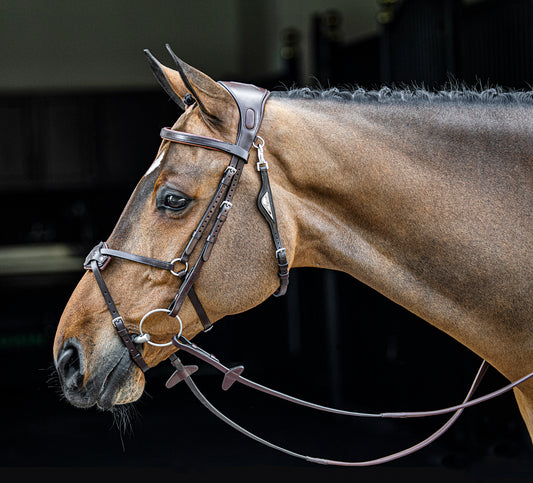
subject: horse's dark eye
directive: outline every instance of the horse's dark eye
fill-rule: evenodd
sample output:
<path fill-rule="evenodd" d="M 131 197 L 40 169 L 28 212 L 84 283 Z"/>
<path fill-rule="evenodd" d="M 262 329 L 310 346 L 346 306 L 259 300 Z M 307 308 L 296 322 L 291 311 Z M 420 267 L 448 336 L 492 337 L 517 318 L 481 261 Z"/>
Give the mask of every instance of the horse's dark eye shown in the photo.
<path fill-rule="evenodd" d="M 162 186 L 159 190 L 156 196 L 156 205 L 159 210 L 166 211 L 168 215 L 176 214 L 177 215 L 186 210 L 190 204 L 191 198 L 184 194 L 174 187 L 168 186 Z"/>
<path fill-rule="evenodd" d="M 175 194 L 167 194 L 164 200 L 164 206 L 169 209 L 178 211 L 183 209 L 187 206 L 188 200 L 185 198 Z"/>

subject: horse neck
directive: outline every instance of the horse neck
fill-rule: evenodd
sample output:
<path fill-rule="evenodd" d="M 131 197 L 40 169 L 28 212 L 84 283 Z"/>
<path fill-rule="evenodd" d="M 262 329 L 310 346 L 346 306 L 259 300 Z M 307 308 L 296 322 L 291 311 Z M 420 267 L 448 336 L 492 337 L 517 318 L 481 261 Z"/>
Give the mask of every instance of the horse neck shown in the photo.
<path fill-rule="evenodd" d="M 338 102 L 273 99 L 268 104 L 265 126 L 268 148 L 281 167 L 276 182 L 289 201 L 287 208 L 297 229 L 298 242 L 295 247 L 294 266 L 316 266 L 346 271 L 354 276 L 359 276 L 359 268 L 351 263 L 360 262 L 362 246 L 369 243 L 377 251 L 383 243 L 405 250 L 405 235 L 420 233 L 420 223 L 427 223 L 427 230 L 439 230 L 443 210 L 456 210 L 460 200 L 467 209 L 491 216 L 484 205 L 486 199 L 496 200 L 506 196 L 506 203 L 523 204 L 523 195 L 529 199 L 530 179 L 527 170 L 517 170 L 517 165 L 530 163 L 527 157 L 531 147 L 529 127 L 520 120 L 530 118 L 518 109 L 503 108 L 497 105 L 413 104 L 346 103 Z M 501 185 L 507 180 L 509 190 Z M 505 137 L 513 135 L 512 142 Z"/>
<path fill-rule="evenodd" d="M 532 301 L 516 301 L 520 285 L 527 284 L 530 251 L 528 214 L 531 208 L 531 108 L 451 104 L 408 104 L 350 103 L 273 99 L 267 105 L 263 128 L 268 154 L 274 158 L 271 174 L 276 188 L 274 194 L 293 267 L 311 266 L 344 271 L 464 342 L 472 336 L 465 333 L 487 327 L 489 317 L 499 323 L 528 324 L 527 310 Z M 476 352 L 488 355 L 489 347 L 480 345 Z"/>
<path fill-rule="evenodd" d="M 295 228 L 295 238 L 293 267 L 318 267 L 344 271 L 368 283 L 360 268 L 363 245 L 371 249 L 369 238 L 391 226 L 385 214 L 390 213 L 390 199 L 392 194 L 386 189 L 402 170 L 401 163 L 391 161 L 392 157 L 385 154 L 390 148 L 383 145 L 385 122 L 376 122 L 376 112 L 368 110 L 368 106 L 354 104 L 320 101 L 270 100 L 264 124 L 269 149 L 279 164 L 281 174 L 271 173 L 284 195 L 290 216 L 290 226 Z M 386 119 L 386 114 L 381 111 L 380 116 Z"/>

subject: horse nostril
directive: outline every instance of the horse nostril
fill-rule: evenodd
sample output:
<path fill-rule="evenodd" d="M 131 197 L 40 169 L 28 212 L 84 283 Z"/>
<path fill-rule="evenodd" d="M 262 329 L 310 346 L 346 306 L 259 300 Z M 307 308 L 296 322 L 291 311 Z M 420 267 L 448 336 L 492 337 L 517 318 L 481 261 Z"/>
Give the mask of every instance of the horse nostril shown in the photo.
<path fill-rule="evenodd" d="M 64 387 L 71 389 L 76 389 L 82 386 L 85 370 L 83 362 L 83 349 L 81 345 L 77 340 L 74 339 L 67 342 L 62 349 L 58 358 L 57 369 L 59 376 Z"/>

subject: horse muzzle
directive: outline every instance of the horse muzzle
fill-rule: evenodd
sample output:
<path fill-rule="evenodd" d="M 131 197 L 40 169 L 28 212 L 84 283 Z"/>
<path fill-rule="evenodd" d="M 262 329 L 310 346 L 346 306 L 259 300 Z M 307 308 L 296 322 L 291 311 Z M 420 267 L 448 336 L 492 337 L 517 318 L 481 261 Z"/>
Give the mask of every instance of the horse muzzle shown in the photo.
<path fill-rule="evenodd" d="M 116 405 L 132 402 L 139 398 L 144 388 L 144 379 L 142 375 L 138 380 L 136 367 L 132 362 L 128 351 L 123 345 L 113 344 L 106 354 L 98 358 L 100 364 L 93 370 L 89 370 L 86 353 L 82 344 L 78 339 L 72 338 L 65 341 L 56 358 L 56 368 L 65 398 L 76 407 L 87 408 L 94 406 L 107 410 Z"/>

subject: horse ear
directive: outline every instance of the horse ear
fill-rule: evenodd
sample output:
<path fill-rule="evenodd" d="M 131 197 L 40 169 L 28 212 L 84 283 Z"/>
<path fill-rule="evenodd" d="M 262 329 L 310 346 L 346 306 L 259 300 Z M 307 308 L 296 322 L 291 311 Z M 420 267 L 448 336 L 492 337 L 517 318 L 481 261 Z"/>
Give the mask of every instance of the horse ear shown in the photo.
<path fill-rule="evenodd" d="M 148 50 L 144 50 L 147 56 L 151 67 L 157 80 L 170 97 L 183 109 L 186 109 L 184 99 L 187 94 L 193 97 L 202 112 L 212 118 L 220 120 L 224 118 L 224 114 L 228 112 L 227 103 L 232 103 L 232 98 L 226 89 L 206 75 L 186 63 L 176 56 L 168 44 L 166 46 L 176 65 L 177 70 L 170 69 L 158 62 Z"/>
<path fill-rule="evenodd" d="M 144 52 L 147 56 L 150 67 L 154 75 L 159 83 L 172 100 L 184 111 L 186 107 L 181 97 L 173 90 L 171 80 L 166 72 L 166 68 L 154 57 L 148 49 L 145 49 Z"/>

